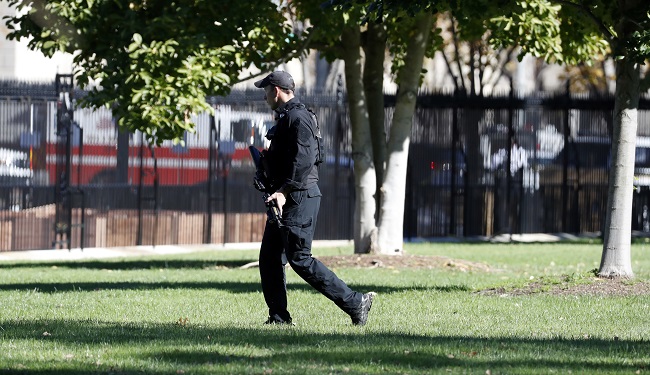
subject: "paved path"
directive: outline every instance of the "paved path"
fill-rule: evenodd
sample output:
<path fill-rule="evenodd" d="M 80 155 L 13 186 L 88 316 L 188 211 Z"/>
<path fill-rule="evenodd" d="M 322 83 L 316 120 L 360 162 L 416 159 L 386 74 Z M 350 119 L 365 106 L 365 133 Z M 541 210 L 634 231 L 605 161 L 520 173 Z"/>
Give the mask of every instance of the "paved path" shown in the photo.
<path fill-rule="evenodd" d="M 35 261 L 95 259 L 138 256 L 191 253 L 205 251 L 259 249 L 260 243 L 251 243 L 208 244 L 190 245 L 129 246 L 125 247 L 97 248 L 87 248 L 82 251 L 78 249 L 66 250 L 36 250 L 0 252 L 0 261 L 31 260 Z M 482 242 L 505 243 L 513 242 L 524 243 L 544 243 L 578 239 L 580 237 L 569 234 L 550 234 L 538 233 L 536 234 L 503 234 L 491 237 L 460 238 L 454 237 L 448 237 L 412 240 L 412 242 Z M 312 242 L 314 247 L 352 246 L 352 241 L 345 240 L 331 241 L 320 240 Z"/>
<path fill-rule="evenodd" d="M 70 250 L 64 249 L 52 250 L 54 249 L 40 250 L 14 251 L 0 252 L 0 261 L 31 260 L 35 261 L 64 260 L 97 259 L 136 256 L 192 253 L 205 251 L 230 250 L 259 249 L 260 243 L 244 243 L 197 245 L 170 245 L 148 246 L 135 246 L 103 248 L 85 248 L 82 252 L 79 248 Z M 317 247 L 345 246 L 352 245 L 351 241 L 343 240 L 345 241 L 314 241 L 312 246 Z"/>

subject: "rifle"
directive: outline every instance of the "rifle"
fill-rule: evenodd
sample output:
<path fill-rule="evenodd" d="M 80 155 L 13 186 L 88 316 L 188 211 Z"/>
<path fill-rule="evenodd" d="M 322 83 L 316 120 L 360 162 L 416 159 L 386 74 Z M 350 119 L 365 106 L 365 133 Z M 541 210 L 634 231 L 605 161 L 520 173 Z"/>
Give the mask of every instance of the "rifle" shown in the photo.
<path fill-rule="evenodd" d="M 256 173 L 254 177 L 254 187 L 263 193 L 263 200 L 267 209 L 267 216 L 270 222 L 274 222 L 277 223 L 278 227 L 283 227 L 281 220 L 280 210 L 275 200 L 267 201 L 271 194 L 266 171 L 263 160 L 262 161 L 263 155 L 256 147 L 252 145 L 248 148 L 256 168 Z"/>

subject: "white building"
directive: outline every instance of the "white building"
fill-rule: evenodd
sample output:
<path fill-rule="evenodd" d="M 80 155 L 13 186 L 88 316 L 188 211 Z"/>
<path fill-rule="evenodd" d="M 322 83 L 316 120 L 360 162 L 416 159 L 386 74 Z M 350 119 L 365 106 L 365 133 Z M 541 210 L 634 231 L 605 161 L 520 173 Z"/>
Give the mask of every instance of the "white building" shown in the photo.
<path fill-rule="evenodd" d="M 9 32 L 5 24 L 4 19 L 0 23 L 0 79 L 12 79 L 24 81 L 33 81 L 37 82 L 48 81 L 53 81 L 57 73 L 64 74 L 68 74 L 72 73 L 72 55 L 69 54 L 57 53 L 51 58 L 47 58 L 40 52 L 30 50 L 27 45 L 27 40 L 24 39 L 18 42 L 6 38 Z M 9 8 L 7 2 L 0 1 L 0 20 L 5 16 L 14 14 L 15 10 Z"/>

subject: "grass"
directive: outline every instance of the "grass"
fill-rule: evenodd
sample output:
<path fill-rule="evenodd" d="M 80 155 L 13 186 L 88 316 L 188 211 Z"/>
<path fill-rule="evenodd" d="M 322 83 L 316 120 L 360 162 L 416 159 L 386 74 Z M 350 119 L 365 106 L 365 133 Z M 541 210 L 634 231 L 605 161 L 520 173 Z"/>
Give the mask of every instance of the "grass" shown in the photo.
<path fill-rule="evenodd" d="M 296 327 L 262 326 L 266 313 L 257 270 L 237 268 L 256 259 L 256 251 L 226 251 L 138 258 L 69 262 L 2 262 L 0 266 L 0 374 L 424 374 L 529 374 L 552 373 L 594 374 L 626 374 L 650 372 L 650 296 L 609 297 L 589 296 L 557 296 L 544 293 L 507 297 L 480 295 L 475 291 L 498 287 L 510 288 L 541 280 L 560 280 L 579 283 L 590 282 L 590 273 L 600 262 L 601 245 L 581 244 L 407 244 L 406 251 L 411 254 L 449 257 L 487 264 L 491 270 L 464 272 L 457 269 L 339 268 L 336 273 L 356 290 L 379 292 L 367 326 L 355 327 L 335 305 L 314 291 L 290 270 L 287 274 L 290 306 Z M 650 247 L 642 243 L 633 245 L 632 258 L 637 282 L 650 280 Z M 350 248 L 315 249 L 316 255 L 352 254 Z"/>

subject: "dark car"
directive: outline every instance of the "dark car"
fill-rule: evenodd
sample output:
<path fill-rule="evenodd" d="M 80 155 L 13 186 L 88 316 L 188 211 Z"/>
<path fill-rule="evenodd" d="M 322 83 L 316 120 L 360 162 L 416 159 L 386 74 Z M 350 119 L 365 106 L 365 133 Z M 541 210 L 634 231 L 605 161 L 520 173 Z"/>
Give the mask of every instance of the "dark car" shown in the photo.
<path fill-rule="evenodd" d="M 416 144 L 410 144 L 409 155 L 409 166 L 412 177 L 412 181 L 416 181 L 421 184 L 439 186 L 450 186 L 452 182 L 452 176 L 455 176 L 455 184 L 459 187 L 463 186 L 466 167 L 466 158 L 464 152 L 459 149 L 453 150 L 449 148 L 426 144 Z"/>

